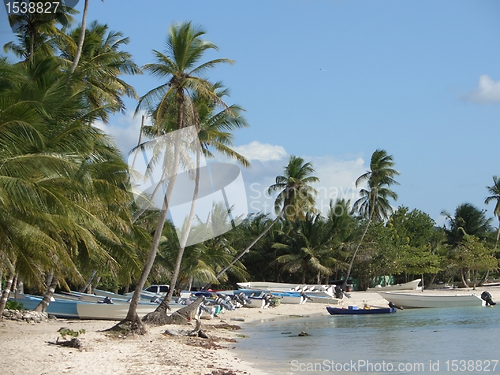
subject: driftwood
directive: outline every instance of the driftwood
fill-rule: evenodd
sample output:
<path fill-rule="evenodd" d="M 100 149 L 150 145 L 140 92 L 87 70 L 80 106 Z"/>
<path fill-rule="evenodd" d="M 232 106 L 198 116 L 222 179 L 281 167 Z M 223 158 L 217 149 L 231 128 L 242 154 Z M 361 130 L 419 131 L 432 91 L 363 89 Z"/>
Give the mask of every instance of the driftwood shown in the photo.
<path fill-rule="evenodd" d="M 57 342 L 47 342 L 48 344 L 74 348 L 81 350 L 83 346 L 83 345 L 79 339 L 75 338 L 73 338 L 70 340 L 59 341 L 59 337 L 56 341 Z"/>
<path fill-rule="evenodd" d="M 144 322 L 151 325 L 157 325 L 178 324 L 180 325 L 187 324 L 194 319 L 199 306 L 203 302 L 203 298 L 201 295 L 197 300 L 190 304 L 176 311 L 170 315 L 166 315 L 166 312 L 155 311 L 144 316 L 142 320 Z"/>

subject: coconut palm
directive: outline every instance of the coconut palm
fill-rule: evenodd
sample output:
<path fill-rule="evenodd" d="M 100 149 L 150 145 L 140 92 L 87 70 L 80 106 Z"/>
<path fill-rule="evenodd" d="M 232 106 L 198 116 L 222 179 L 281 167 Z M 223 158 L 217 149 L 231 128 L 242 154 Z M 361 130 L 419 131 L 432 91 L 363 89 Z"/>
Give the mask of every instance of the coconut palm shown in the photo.
<path fill-rule="evenodd" d="M 386 151 L 378 148 L 372 155 L 370 163 L 370 170 L 361 175 L 356 181 L 356 186 L 367 181 L 367 188 L 361 189 L 360 193 L 362 197 L 355 202 L 354 207 L 361 215 L 367 219 L 366 225 L 362 235 L 351 259 L 343 286 L 343 290 L 346 287 L 355 258 L 372 221 L 380 221 L 383 219 L 387 219 L 392 211 L 389 201 L 390 198 L 397 200 L 397 194 L 388 187 L 399 183 L 393 178 L 399 174 L 398 170 L 393 169 L 394 163 L 392 155 L 388 155 Z"/>
<path fill-rule="evenodd" d="M 132 86 L 126 83 L 121 77 L 126 74 L 132 75 L 141 73 L 140 68 L 133 62 L 131 54 L 121 49 L 129 42 L 129 38 L 123 36 L 121 32 L 110 31 L 107 25 L 103 25 L 93 21 L 85 33 L 84 40 L 78 65 L 71 73 L 75 75 L 74 81 L 78 83 L 77 89 L 84 91 L 84 97 L 88 103 L 98 114 L 103 121 L 108 122 L 110 112 L 125 111 L 125 106 L 121 97 L 126 96 L 137 99 L 137 94 Z M 61 51 L 61 56 L 66 62 L 70 71 L 74 67 L 68 65 L 77 60 L 75 56 L 78 52 L 79 39 L 82 34 L 81 27 L 73 30 L 66 39 L 60 39 L 59 47 Z"/>
<path fill-rule="evenodd" d="M 188 237 L 197 235 L 191 233 L 191 227 L 194 217 L 195 203 L 197 199 L 197 193 L 199 185 L 199 177 L 201 152 L 205 158 L 213 158 L 215 152 L 231 158 L 233 158 L 245 166 L 249 166 L 248 160 L 232 149 L 233 143 L 233 131 L 240 128 L 248 126 L 245 119 L 241 116 L 242 108 L 236 105 L 226 106 L 220 106 L 222 97 L 227 96 L 227 89 L 223 89 L 218 82 L 212 88 L 218 99 L 210 98 L 197 92 L 191 93 L 191 100 L 196 110 L 198 125 L 198 137 L 196 140 L 201 144 L 201 150 L 196 150 L 195 187 L 189 216 L 182 231 L 182 235 L 179 242 L 178 258 L 174 264 L 182 265 L 182 260 Z M 181 269 L 174 268 L 171 280 L 171 287 L 166 297 L 162 302 L 155 313 L 164 313 L 167 309 L 173 294 L 177 276 Z M 155 127 L 144 130 L 154 134 L 163 133 L 167 129 L 155 129 Z M 154 314 L 144 316 L 143 321 L 151 323 L 156 319 Z M 213 215 L 211 219 L 213 229 L 214 220 Z"/>
<path fill-rule="evenodd" d="M 307 276 L 314 275 L 317 277 L 317 283 L 320 283 L 321 276 L 328 276 L 332 271 L 326 264 L 334 264 L 336 260 L 332 258 L 332 252 L 333 244 L 328 224 L 320 214 L 306 213 L 304 220 L 297 218 L 289 223 L 281 242 L 274 243 L 273 248 L 280 249 L 286 253 L 276 258 L 277 263 L 283 264 L 283 270 L 292 273 L 301 272 L 301 283 L 305 285 Z"/>
<path fill-rule="evenodd" d="M 295 156 L 291 156 L 288 164 L 285 168 L 285 174 L 276 177 L 276 183 L 272 185 L 268 188 L 268 194 L 279 192 L 275 201 L 275 209 L 277 216 L 265 230 L 258 236 L 240 253 L 234 258 L 232 262 L 217 274 L 218 279 L 234 264 L 255 245 L 274 225 L 279 220 L 283 218 L 292 219 L 298 218 L 303 219 L 308 211 L 314 211 L 314 197 L 317 191 L 310 185 L 319 181 L 319 179 L 313 175 L 314 169 L 311 163 L 305 163 L 303 159 Z"/>
<path fill-rule="evenodd" d="M 76 264 L 87 258 L 96 264 L 117 263 L 108 252 L 111 247 L 117 248 L 124 243 L 117 234 L 126 232 L 129 196 L 125 189 L 127 177 L 126 166 L 105 135 L 97 129 L 87 125 L 95 118 L 79 93 L 72 90 L 73 86 L 62 72 L 58 60 L 52 56 L 42 57 L 34 55 L 29 64 L 23 64 L 10 67 L 6 64 L 0 64 L 0 77 L 5 77 L 6 73 L 13 72 L 18 76 L 16 82 L 0 87 L 0 156 L 3 162 L 0 168 L 0 196 L 2 216 L 0 220 L 0 242 L 7 244 L 2 249 L 3 255 L 24 280 L 36 285 L 43 285 L 42 274 L 57 270 L 48 289 L 52 291 L 57 282 L 66 278 L 82 280 Z M 45 297 L 41 310 L 46 306 L 50 296 Z"/>
<path fill-rule="evenodd" d="M 464 203 L 457 207 L 453 216 L 445 211 L 441 212 L 448 220 L 448 227 L 444 229 L 447 237 L 447 243 L 453 247 L 458 246 L 463 239 L 465 235 L 471 235 L 481 239 L 486 239 L 491 229 L 490 225 L 492 218 L 486 218 L 485 211 L 480 209 L 469 203 Z"/>
<path fill-rule="evenodd" d="M 215 100 L 219 99 L 213 90 L 213 85 L 199 75 L 222 63 L 233 63 L 228 59 L 216 59 L 197 65 L 205 52 L 218 49 L 213 43 L 202 39 L 205 33 L 201 28 L 195 27 L 190 23 L 182 23 L 170 27 L 167 39 L 167 47 L 165 53 L 154 50 L 156 62 L 143 66 L 144 70 L 161 79 L 167 79 L 161 85 L 151 90 L 140 99 L 137 110 L 143 108 L 154 114 L 153 120 L 155 124 L 161 124 L 170 116 L 175 116 L 176 130 L 180 130 L 187 126 L 190 120 L 192 124 L 196 124 L 196 109 L 190 98 L 193 93 Z M 175 182 L 175 176 L 178 170 L 180 154 L 176 139 L 174 156 L 171 163 L 173 175 L 169 182 L 155 232 L 150 252 L 142 273 L 138 281 L 128 314 L 125 320 L 129 322 L 134 321 L 141 325 L 136 313 L 137 305 L 141 290 L 145 283 L 155 259 L 168 209 L 168 201 L 171 196 Z M 182 254 L 180 249 L 172 276 L 171 285 L 173 290 L 181 264 Z"/>
<path fill-rule="evenodd" d="M 497 176 L 493 176 L 494 185 L 490 186 L 487 186 L 488 192 L 492 195 L 486 198 L 485 203 L 487 204 L 497 201 L 493 212 L 497 217 L 499 222 L 499 227 L 497 231 L 497 235 L 494 249 L 497 250 L 500 234 L 500 178 Z"/>
<path fill-rule="evenodd" d="M 457 207 L 453 216 L 445 211 L 441 212 L 448 220 L 448 227 L 444 228 L 447 239 L 446 242 L 450 247 L 450 254 L 452 258 L 457 259 L 462 257 L 462 252 L 467 252 L 468 247 L 464 242 L 467 238 L 473 241 L 480 240 L 484 240 L 488 237 L 491 230 L 490 224 L 492 219 L 486 218 L 485 211 L 481 210 L 469 203 L 464 203 Z M 460 266 L 460 274 L 464 285 L 467 285 L 465 274 L 467 269 Z"/>
<path fill-rule="evenodd" d="M 63 38 L 66 36 L 56 27 L 59 25 L 65 28 L 71 25 L 75 21 L 71 15 L 77 13 L 77 11 L 63 4 L 59 4 L 55 13 L 20 12 L 19 14 L 11 14 L 8 19 L 11 26 L 17 33 L 19 44 L 10 42 L 3 46 L 5 52 L 10 51 L 26 60 L 31 59 L 36 50 L 40 50 L 47 54 L 53 54 L 55 47 L 54 40 L 58 38 Z"/>

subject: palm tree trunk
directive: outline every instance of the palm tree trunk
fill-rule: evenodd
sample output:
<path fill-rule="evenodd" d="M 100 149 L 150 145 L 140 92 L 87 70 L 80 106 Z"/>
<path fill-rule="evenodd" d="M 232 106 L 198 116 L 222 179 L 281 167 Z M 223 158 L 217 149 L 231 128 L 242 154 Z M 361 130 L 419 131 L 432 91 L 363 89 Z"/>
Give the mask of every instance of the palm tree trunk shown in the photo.
<path fill-rule="evenodd" d="M 18 293 L 20 294 L 24 294 L 24 285 L 23 278 L 20 276 L 18 276 L 17 280 L 17 284 L 16 288 Z"/>
<path fill-rule="evenodd" d="M 180 150 L 179 152 L 181 134 L 177 131 L 175 141 L 174 150 L 173 173 L 169 181 L 166 194 L 164 197 L 163 205 L 154 234 L 152 246 L 143 270 L 136 286 L 125 321 L 140 322 L 137 316 L 137 307 L 141 292 L 146 282 L 153 265 L 162 234 L 165 221 L 168 213 L 169 201 L 172 195 L 180 160 Z M 160 180 L 159 184 L 162 183 Z"/>
<path fill-rule="evenodd" d="M 275 218 L 271 224 L 247 247 L 239 254 L 234 258 L 233 259 L 230 264 L 217 273 L 216 278 L 218 279 L 230 268 L 244 255 L 249 252 L 252 247 L 266 234 L 283 215 L 285 211 L 284 207 L 279 215 Z"/>
<path fill-rule="evenodd" d="M 498 229 L 494 250 L 495 251 L 497 250 L 500 237 L 500 224 Z M 500 221 L 500 216 L 499 218 L 499 223 Z"/>
<path fill-rule="evenodd" d="M 85 0 L 83 13 L 82 20 L 81 30 L 79 39 L 75 56 L 70 69 L 70 74 L 73 74 L 76 69 L 77 66 L 80 59 L 83 47 L 86 28 L 86 21 L 88 9 L 88 6 L 89 0 Z"/>
<path fill-rule="evenodd" d="M 10 271 L 7 275 L 6 285 L 4 291 L 2 292 L 2 296 L 0 300 L 0 316 L 2 316 L 4 310 L 9 297 L 10 292 L 13 282 L 14 276 L 14 272 Z"/>
<path fill-rule="evenodd" d="M 29 56 L 29 60 L 32 61 L 34 52 L 34 39 L 35 37 L 32 32 L 30 35 L 30 45 Z"/>
<path fill-rule="evenodd" d="M 343 283 L 342 288 L 344 291 L 346 288 L 347 282 L 348 282 L 354 261 L 362 243 L 367 232 L 372 219 L 371 216 L 370 217 L 365 228 L 363 233 L 357 246 L 353 255 L 347 271 L 346 277 Z"/>
<path fill-rule="evenodd" d="M 81 288 L 80 288 L 79 292 L 84 293 L 88 290 L 96 274 L 97 274 L 97 270 L 95 268 L 91 273 L 89 277 L 86 281 L 84 286 Z"/>
<path fill-rule="evenodd" d="M 58 283 L 58 279 L 57 275 L 54 274 L 51 280 L 51 282 L 48 286 L 46 291 L 41 302 L 37 305 L 34 311 L 39 312 L 45 312 L 47 308 L 50 303 L 51 298 L 52 298 Z"/>
<path fill-rule="evenodd" d="M 377 191 L 374 189 L 372 189 L 373 200 L 372 204 L 370 208 L 370 212 L 367 224 L 362 235 L 360 240 L 356 248 L 348 268 L 347 274 L 342 286 L 342 289 L 345 290 L 352 268 L 355 258 L 364 239 L 368 230 L 370 224 L 372 220 L 375 209 L 375 204 L 377 195 Z"/>
<path fill-rule="evenodd" d="M 188 219 L 183 230 L 182 237 L 180 241 L 180 245 L 175 265 L 174 271 L 171 278 L 169 292 L 160 305 L 156 310 L 159 311 L 166 311 L 167 308 L 172 298 L 177 282 L 184 252 L 191 229 L 192 223 L 194 219 L 195 213 L 196 204 L 198 196 L 199 187 L 200 171 L 200 164 L 201 152 L 199 148 L 197 148 L 196 159 L 195 184 L 193 195 L 193 199 L 191 203 L 191 207 Z"/>
<path fill-rule="evenodd" d="M 465 287 L 469 287 L 469 286 L 466 280 L 465 273 L 463 268 L 461 268 L 460 271 L 462 281 Z"/>

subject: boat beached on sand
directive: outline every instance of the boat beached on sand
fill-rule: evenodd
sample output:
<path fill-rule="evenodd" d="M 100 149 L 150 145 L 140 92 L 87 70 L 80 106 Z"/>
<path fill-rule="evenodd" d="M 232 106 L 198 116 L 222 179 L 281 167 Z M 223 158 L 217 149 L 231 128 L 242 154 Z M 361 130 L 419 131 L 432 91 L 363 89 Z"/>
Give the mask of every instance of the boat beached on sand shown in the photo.
<path fill-rule="evenodd" d="M 390 285 L 386 286 L 376 286 L 372 288 L 368 288 L 367 291 L 386 291 L 407 290 L 422 290 L 419 286 L 421 279 L 416 279 L 414 280 L 406 283 Z"/>
<path fill-rule="evenodd" d="M 128 313 L 129 303 L 122 301 L 117 301 L 109 303 L 89 302 L 78 300 L 55 299 L 49 303 L 46 312 L 59 318 L 74 319 L 118 320 L 124 319 Z M 24 309 L 30 310 L 34 310 L 42 300 L 42 296 L 24 295 L 16 295 L 10 299 L 22 304 Z M 137 313 L 140 317 L 155 310 L 158 305 L 157 303 L 140 302 L 137 307 Z M 170 305 L 172 312 L 177 310 L 183 306 L 178 305 Z"/>
<path fill-rule="evenodd" d="M 393 303 L 394 305 L 403 307 L 404 308 L 447 308 L 458 307 L 479 306 L 483 306 L 485 303 L 480 297 L 474 294 L 457 294 L 453 295 L 447 294 L 436 294 L 414 293 L 386 292 L 379 292 L 380 295 L 388 301 Z"/>

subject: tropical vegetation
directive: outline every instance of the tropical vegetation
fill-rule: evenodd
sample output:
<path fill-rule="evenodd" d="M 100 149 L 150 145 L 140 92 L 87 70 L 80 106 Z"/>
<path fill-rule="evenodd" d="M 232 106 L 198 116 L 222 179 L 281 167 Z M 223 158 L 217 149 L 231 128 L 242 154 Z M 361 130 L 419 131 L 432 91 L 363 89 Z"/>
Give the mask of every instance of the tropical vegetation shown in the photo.
<path fill-rule="evenodd" d="M 193 126 L 199 149 L 184 154 L 176 142 L 170 159 L 151 162 L 161 168 L 167 163 L 174 176 L 178 168 L 188 165 L 198 172 L 201 159 L 222 155 L 247 168 L 250 162 L 234 148 L 235 131 L 247 126 L 243 108 L 236 104 L 229 104 L 229 90 L 219 82 L 212 82 L 206 75 L 217 65 L 234 63 L 225 57 L 203 61 L 207 55 L 217 52 L 217 46 L 206 39 L 205 31 L 189 22 L 172 25 L 169 29 L 165 51 L 154 51 L 154 61 L 139 68 L 126 50 L 128 37 L 97 22 L 86 22 L 87 0 L 81 27 L 75 27 L 71 9 L 62 7 L 56 17 L 47 18 L 31 15 L 10 17 L 10 22 L 20 25 L 14 40 L 4 46 L 5 55 L 0 57 L 0 279 L 3 292 L 0 302 L 0 314 L 5 307 L 11 290 L 25 290 L 45 296 L 38 309 L 45 310 L 55 290 L 88 289 L 96 286 L 117 292 L 136 290 L 126 321 L 141 326 L 135 310 L 141 289 L 148 283 L 164 283 L 172 286 L 157 313 L 165 317 L 172 294 L 183 288 L 214 286 L 233 289 L 237 281 L 250 280 L 327 284 L 340 279 L 346 285 L 351 278 L 359 289 L 372 286 L 386 276 L 392 276 L 396 282 L 422 277 L 425 286 L 442 281 L 474 286 L 498 274 L 500 222 L 500 178 L 493 176 L 493 185 L 486 187 L 485 203 L 495 203 L 494 214 L 499 224 L 495 229 L 485 211 L 468 203 L 459 204 L 452 215 L 444 210 L 445 225 L 439 226 L 424 212 L 403 206 L 395 207 L 398 170 L 393 155 L 382 149 L 374 150 L 368 169 L 355 182 L 360 198 L 354 202 L 340 199 L 331 201 L 326 212 L 318 212 L 315 202 L 319 180 L 311 163 L 298 156 L 291 156 L 267 192 L 274 201 L 274 213 L 253 212 L 236 227 L 228 206 L 214 204 L 208 217 L 196 217 L 194 202 L 180 239 L 172 222 L 166 219 L 176 178 L 160 180 L 151 195 L 165 191 L 161 207 L 147 209 L 135 201 L 131 186 L 132 170 L 106 133 L 95 127 L 97 121 L 112 122 L 115 115 L 126 110 L 126 98 L 137 100 L 136 112 L 143 111 L 146 117 L 137 150 L 164 147 L 157 139 Z M 140 97 L 127 81 L 127 76 L 144 72 L 159 78 L 159 85 Z M 188 236 L 210 239 L 191 244 L 186 241 Z M 229 231 L 221 231 L 227 224 L 235 227 Z M 200 175 L 194 172 L 195 187 Z M 163 322 L 157 314 L 152 321 Z M 198 197 L 196 186 L 193 201 Z"/>

